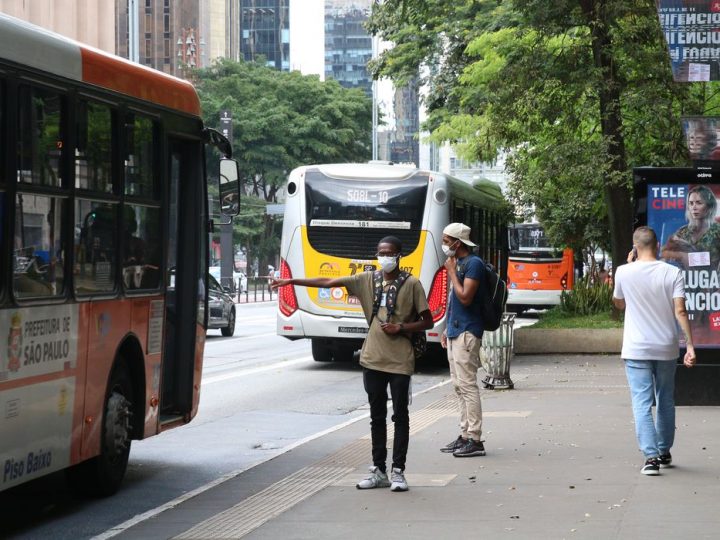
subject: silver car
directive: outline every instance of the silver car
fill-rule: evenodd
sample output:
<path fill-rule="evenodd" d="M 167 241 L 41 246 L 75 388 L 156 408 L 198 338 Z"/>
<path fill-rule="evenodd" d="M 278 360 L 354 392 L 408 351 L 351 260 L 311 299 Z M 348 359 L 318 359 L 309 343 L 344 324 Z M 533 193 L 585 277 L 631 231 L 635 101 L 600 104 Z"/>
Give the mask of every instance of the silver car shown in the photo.
<path fill-rule="evenodd" d="M 235 306 L 232 296 L 222 288 L 216 279 L 212 275 L 208 275 L 208 304 L 209 310 L 208 325 L 208 329 L 220 329 L 223 336 L 228 337 L 234 335 L 235 323 L 236 319 Z"/>

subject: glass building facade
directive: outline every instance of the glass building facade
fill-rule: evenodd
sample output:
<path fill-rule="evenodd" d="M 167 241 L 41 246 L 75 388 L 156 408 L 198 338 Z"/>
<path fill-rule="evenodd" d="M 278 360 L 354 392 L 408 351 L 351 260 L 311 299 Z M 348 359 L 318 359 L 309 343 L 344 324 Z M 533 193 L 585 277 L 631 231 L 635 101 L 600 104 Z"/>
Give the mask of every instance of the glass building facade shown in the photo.
<path fill-rule="evenodd" d="M 372 40 L 370 35 L 363 26 L 369 15 L 370 9 L 370 1 L 327 0 L 325 8 L 325 78 L 337 80 L 344 88 L 362 88 L 369 97 L 372 93 L 372 80 L 367 70 L 367 63 L 372 57 Z"/>
<path fill-rule="evenodd" d="M 247 61 L 255 61 L 262 57 L 265 61 L 267 66 L 286 71 L 290 69 L 290 59 L 289 0 L 240 0 L 240 57 Z"/>
<path fill-rule="evenodd" d="M 397 162 L 419 164 L 419 96 L 417 78 L 404 87 L 396 88 L 394 97 L 395 131 L 393 139 L 390 144 L 390 161 Z"/>

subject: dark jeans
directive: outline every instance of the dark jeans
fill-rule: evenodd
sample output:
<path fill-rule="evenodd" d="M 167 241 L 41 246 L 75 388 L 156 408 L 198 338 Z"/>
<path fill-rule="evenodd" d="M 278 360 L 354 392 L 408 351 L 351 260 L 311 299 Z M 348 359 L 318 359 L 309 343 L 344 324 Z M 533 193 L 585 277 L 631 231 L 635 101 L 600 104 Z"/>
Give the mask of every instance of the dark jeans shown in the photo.
<path fill-rule="evenodd" d="M 405 469 L 405 465 L 409 439 L 409 417 L 408 408 L 410 376 L 383 372 L 364 368 L 363 373 L 364 387 L 367 393 L 370 407 L 372 448 L 373 464 L 382 470 L 386 471 L 387 445 L 387 388 L 389 384 L 393 405 L 393 412 L 392 419 L 395 428 L 393 446 L 393 468 Z"/>

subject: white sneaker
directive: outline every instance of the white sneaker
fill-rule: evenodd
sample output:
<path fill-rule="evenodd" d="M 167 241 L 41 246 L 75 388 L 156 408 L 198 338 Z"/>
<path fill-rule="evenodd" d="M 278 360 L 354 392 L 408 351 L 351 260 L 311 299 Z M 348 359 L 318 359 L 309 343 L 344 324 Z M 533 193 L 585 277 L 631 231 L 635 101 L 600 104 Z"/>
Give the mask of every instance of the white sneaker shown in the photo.
<path fill-rule="evenodd" d="M 356 484 L 356 489 L 364 489 L 383 488 L 390 487 L 390 482 L 386 473 L 383 472 L 376 466 L 369 467 L 370 475 Z"/>
<path fill-rule="evenodd" d="M 394 492 L 401 492 L 408 491 L 409 488 L 404 475 L 404 471 L 398 468 L 393 468 L 391 473 L 391 477 L 392 483 L 390 489 Z"/>

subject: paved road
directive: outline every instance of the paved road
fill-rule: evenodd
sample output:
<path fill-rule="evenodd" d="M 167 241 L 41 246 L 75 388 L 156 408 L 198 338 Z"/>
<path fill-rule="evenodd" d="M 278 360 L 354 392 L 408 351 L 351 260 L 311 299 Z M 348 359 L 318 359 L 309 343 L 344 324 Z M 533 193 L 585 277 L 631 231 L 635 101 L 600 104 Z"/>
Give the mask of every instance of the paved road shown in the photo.
<path fill-rule="evenodd" d="M 126 480 L 120 492 L 111 498 L 99 500 L 77 499 L 69 492 L 62 474 L 53 475 L 0 494 L 0 536 L 22 539 L 40 538 L 75 539 L 91 538 L 135 517 L 148 512 L 222 477 L 261 463 L 302 441 L 365 414 L 365 396 L 362 390 L 361 372 L 357 364 L 319 364 L 311 359 L 309 341 L 290 342 L 275 335 L 275 303 L 241 304 L 234 337 L 222 338 L 219 331 L 210 331 L 206 351 L 200 408 L 197 417 L 188 425 L 133 444 Z M 414 392 L 430 387 L 449 377 L 445 368 L 432 367 L 422 370 L 413 378 Z"/>

